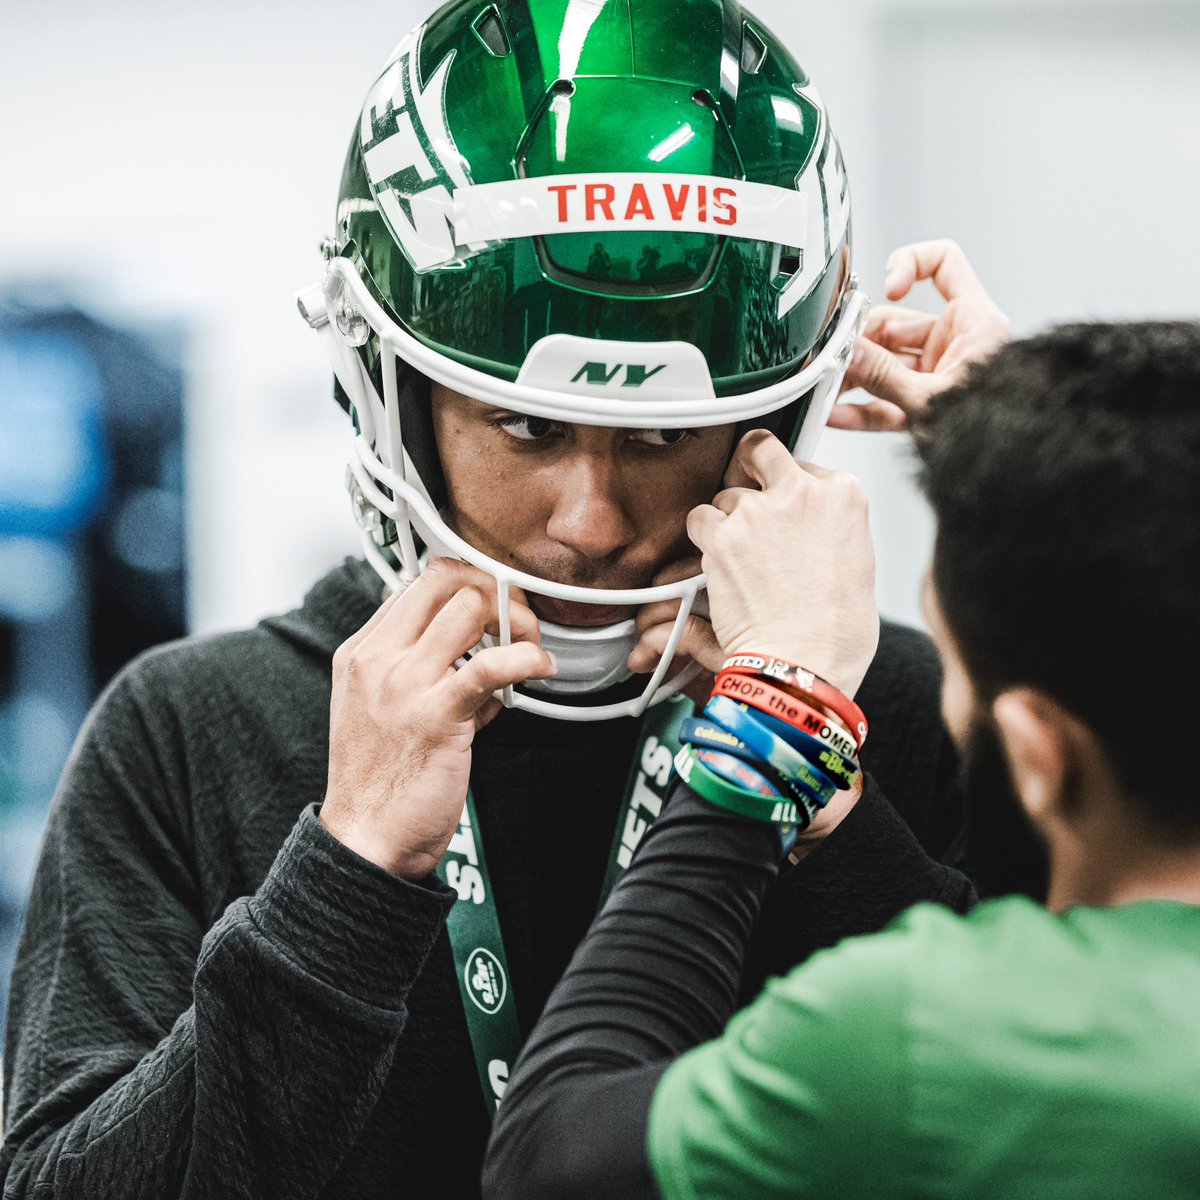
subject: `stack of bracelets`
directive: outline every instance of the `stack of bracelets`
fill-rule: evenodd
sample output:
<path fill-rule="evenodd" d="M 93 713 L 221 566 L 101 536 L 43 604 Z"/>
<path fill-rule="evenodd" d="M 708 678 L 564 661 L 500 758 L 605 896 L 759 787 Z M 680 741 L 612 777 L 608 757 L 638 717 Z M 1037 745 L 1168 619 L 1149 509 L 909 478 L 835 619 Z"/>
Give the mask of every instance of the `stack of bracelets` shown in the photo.
<path fill-rule="evenodd" d="M 853 701 L 820 677 L 793 664 L 763 654 L 739 653 L 724 661 L 703 716 L 685 720 L 679 737 L 683 744 L 674 762 L 680 777 L 696 792 L 715 806 L 777 826 L 787 852 L 791 847 L 797 831 L 806 828 L 838 791 L 857 787 L 861 772 L 856 758 L 869 730 L 864 713 Z"/>

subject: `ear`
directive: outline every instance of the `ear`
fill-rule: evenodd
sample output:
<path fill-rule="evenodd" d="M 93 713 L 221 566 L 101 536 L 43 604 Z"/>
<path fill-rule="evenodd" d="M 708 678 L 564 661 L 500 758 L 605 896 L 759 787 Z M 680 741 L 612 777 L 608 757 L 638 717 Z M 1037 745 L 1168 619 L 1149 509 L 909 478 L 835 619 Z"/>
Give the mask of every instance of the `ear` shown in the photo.
<path fill-rule="evenodd" d="M 1080 765 L 1083 729 L 1077 720 L 1054 700 L 1034 689 L 1018 688 L 1003 693 L 993 702 L 992 715 L 1012 773 L 1014 786 L 1030 820 L 1042 833 L 1055 818 L 1067 815 L 1074 792 L 1067 785 Z"/>

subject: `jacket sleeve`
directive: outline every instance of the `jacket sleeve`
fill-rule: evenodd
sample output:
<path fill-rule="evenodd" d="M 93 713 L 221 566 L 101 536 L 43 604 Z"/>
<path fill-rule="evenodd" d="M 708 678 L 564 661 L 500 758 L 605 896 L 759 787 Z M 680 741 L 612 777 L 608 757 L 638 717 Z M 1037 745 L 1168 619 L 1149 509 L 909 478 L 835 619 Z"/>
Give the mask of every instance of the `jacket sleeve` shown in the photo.
<path fill-rule="evenodd" d="M 15 969 L 5 1059 L 5 1137 L 0 1153 L 3 1198 L 250 1197 L 317 1196 L 357 1137 L 379 1094 L 405 1021 L 405 1001 L 454 897 L 434 880 L 428 888 L 399 881 L 360 859 L 323 830 L 313 807 L 303 812 L 256 894 L 233 902 L 211 929 L 203 928 L 190 838 L 178 815 L 184 808 L 165 781 L 181 774 L 163 767 L 172 750 L 169 719 L 147 716 L 145 698 L 124 675 L 109 689 L 80 735 L 52 808 Z"/>

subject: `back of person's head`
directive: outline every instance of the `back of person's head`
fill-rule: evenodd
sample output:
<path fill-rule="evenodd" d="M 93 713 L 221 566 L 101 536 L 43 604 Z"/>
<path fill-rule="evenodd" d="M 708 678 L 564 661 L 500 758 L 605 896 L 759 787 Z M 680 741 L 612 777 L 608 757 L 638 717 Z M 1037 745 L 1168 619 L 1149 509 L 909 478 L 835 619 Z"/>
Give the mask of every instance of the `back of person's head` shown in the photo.
<path fill-rule="evenodd" d="M 1005 347 L 959 385 L 936 398 L 914 429 L 923 483 L 938 522 L 932 581 L 945 623 L 983 706 L 1007 688 L 1029 686 L 1049 695 L 1093 730 L 1109 756 L 1118 781 L 1164 836 L 1200 837 L 1200 800 L 1187 770 L 1178 767 L 1174 747 L 1197 724 L 1200 666 L 1200 324 L 1177 322 L 1072 325 Z"/>

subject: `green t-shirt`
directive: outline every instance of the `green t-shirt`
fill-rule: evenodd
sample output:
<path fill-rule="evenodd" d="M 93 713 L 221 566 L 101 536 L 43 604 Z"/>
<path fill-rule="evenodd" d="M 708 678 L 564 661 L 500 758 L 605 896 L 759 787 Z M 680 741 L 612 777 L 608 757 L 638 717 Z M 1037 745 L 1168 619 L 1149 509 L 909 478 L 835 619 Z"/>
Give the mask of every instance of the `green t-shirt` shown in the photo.
<path fill-rule="evenodd" d="M 735 1017 L 722 1037 L 683 1056 L 667 1071 L 654 1095 L 647 1142 L 657 1186 L 665 1200 L 821 1197 L 826 1200 L 944 1197 L 959 1200 L 1194 1199 L 1200 1195 L 1200 906 L 1150 901 L 1110 909 L 1078 908 L 1057 916 L 1021 899 L 983 904 L 964 919 L 932 905 L 917 906 L 878 936 L 850 939 L 769 985 L 755 1003 Z"/>

